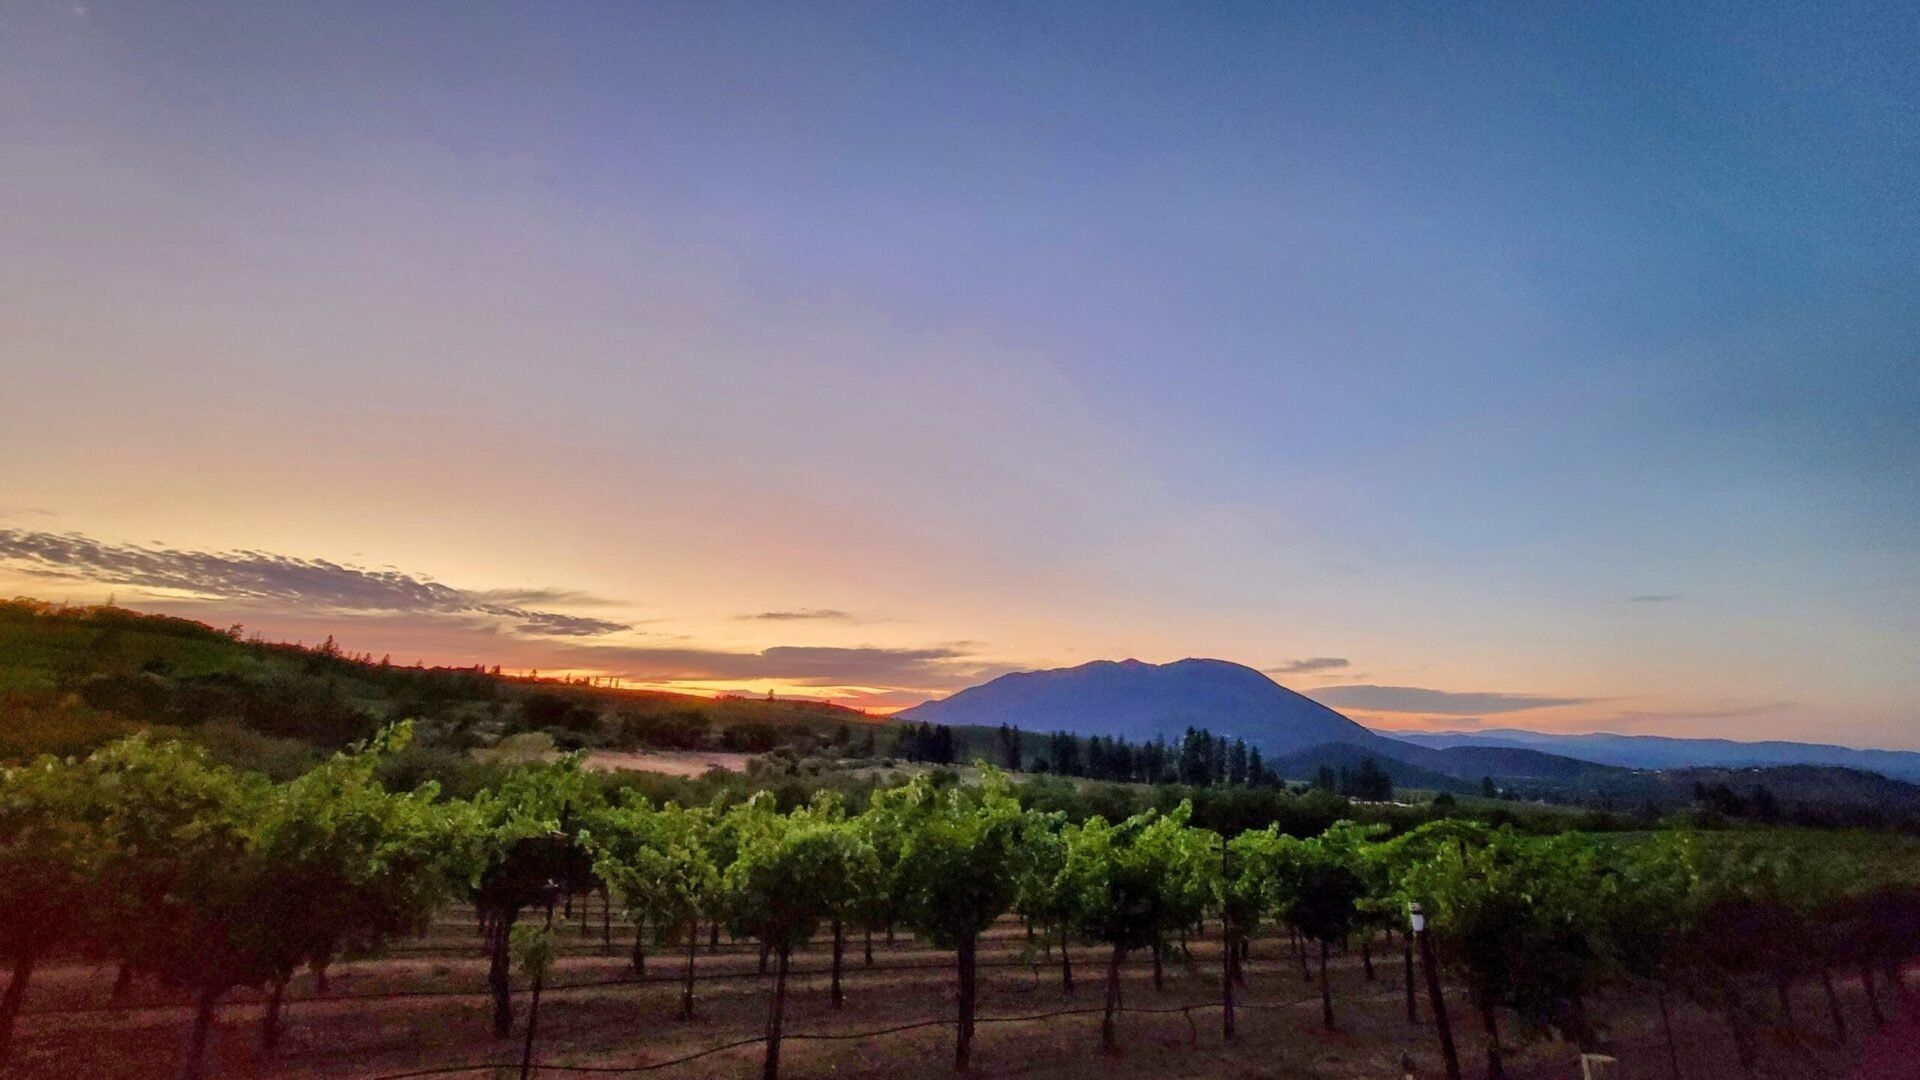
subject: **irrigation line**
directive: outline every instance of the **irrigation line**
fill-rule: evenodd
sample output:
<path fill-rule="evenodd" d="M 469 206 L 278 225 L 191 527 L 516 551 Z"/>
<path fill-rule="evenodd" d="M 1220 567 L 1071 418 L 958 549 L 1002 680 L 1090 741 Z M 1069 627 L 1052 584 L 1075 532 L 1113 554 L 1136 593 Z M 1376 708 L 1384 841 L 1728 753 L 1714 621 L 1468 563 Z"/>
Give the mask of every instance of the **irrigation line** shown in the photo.
<path fill-rule="evenodd" d="M 283 1006 L 335 1002 L 429 998 L 484 998 L 492 996 L 490 989 L 471 990 L 410 990 L 355 992 L 283 998 Z M 130 1012 L 194 1008 L 192 1001 L 63 1006 L 21 1011 L 20 1017 Z M 684 985 L 683 975 L 648 975 L 545 985 L 542 993 L 625 986 L 638 988 L 653 985 Z M 843 979 L 858 974 L 953 969 L 954 961 L 866 966 L 849 965 L 842 968 Z M 774 972 L 743 971 L 739 972 L 717 972 L 696 976 L 697 985 L 774 978 Z M 831 975 L 831 968 L 790 969 L 789 978 Z M 1021 961 L 979 962 L 978 968 L 1024 968 L 1032 966 Z M 265 1002 L 241 1000 L 222 1003 L 229 1006 L 259 1005 Z"/>
<path fill-rule="evenodd" d="M 709 1048 L 664 1061 L 634 1066 L 610 1066 L 538 1064 L 536 1070 L 572 1073 L 629 1074 L 658 1070 L 748 1046 L 765 1045 L 766 1037 L 760 1036 Z M 832 1033 L 794 1033 L 783 1035 L 782 1041 L 855 1041 L 879 1038 L 914 1030 L 956 1024 L 954 1019 L 935 1019 L 911 1022 L 873 1031 Z M 419 1077 L 449 1075 L 517 1067 L 517 1062 L 491 1062 L 441 1067 L 375 1076 L 367 1080 L 411 1080 Z M 1018 1016 L 974 1017 L 975 1024 L 1036 1022 L 1070 1016 L 1105 1014 L 1105 1006 L 1062 1010 Z M 1223 1001 L 1212 1000 L 1179 1006 L 1117 1009 L 1118 1014 L 1170 1015 L 1175 1013 L 1186 1014 L 1191 1026 L 1191 1013 L 1195 1010 L 1223 1007 Z M 1290 1001 L 1273 1003 L 1236 1002 L 1236 1008 L 1282 1010 L 1317 1001 L 1320 996 L 1316 993 Z M 1400 991 L 1396 989 L 1347 1000 L 1370 1001 L 1399 996 Z"/>

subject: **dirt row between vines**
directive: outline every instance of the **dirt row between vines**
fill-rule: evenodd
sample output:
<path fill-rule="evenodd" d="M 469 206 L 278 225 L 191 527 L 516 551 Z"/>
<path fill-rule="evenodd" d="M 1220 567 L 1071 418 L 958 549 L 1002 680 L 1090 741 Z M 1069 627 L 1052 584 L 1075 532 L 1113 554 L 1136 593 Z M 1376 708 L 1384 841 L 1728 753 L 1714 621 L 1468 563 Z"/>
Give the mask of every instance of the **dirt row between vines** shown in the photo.
<path fill-rule="evenodd" d="M 1337 1031 L 1322 1029 L 1317 983 L 1306 982 L 1284 936 L 1258 940 L 1239 998 L 1238 1039 L 1223 1039 L 1219 947 L 1214 933 L 1191 941 L 1192 961 L 1169 957 L 1164 990 L 1154 990 L 1148 954 L 1128 958 L 1117 1052 L 1102 1052 L 1099 1035 L 1105 953 L 1085 946 L 1072 950 L 1077 993 L 1063 993 L 1057 955 L 1047 956 L 1009 919 L 990 933 L 981 951 L 979 1017 L 972 1071 L 977 1075 L 1094 1078 L 1165 1076 L 1400 1077 L 1403 1054 L 1422 1078 L 1442 1076 L 1437 1042 L 1423 993 L 1418 1024 L 1406 1021 L 1398 949 L 1375 955 L 1377 980 L 1367 980 L 1357 948 L 1330 963 Z M 282 1049 L 270 1060 L 258 1052 L 259 997 L 243 990 L 222 1010 L 208 1069 L 213 1077 L 369 1077 L 467 1064 L 499 1063 L 498 1076 L 518 1076 L 519 1040 L 494 1039 L 479 939 L 462 913 L 452 913 L 403 955 L 336 964 L 324 998 L 305 974 L 290 987 Z M 597 908 L 592 942 L 571 938 L 543 996 L 537 1057 L 543 1077 L 586 1076 L 550 1066 L 614 1069 L 655 1065 L 748 1039 L 750 1044 L 637 1075 L 728 1078 L 758 1072 L 771 980 L 757 975 L 757 948 L 727 941 L 713 954 L 703 939 L 696 957 L 697 1017 L 677 1020 L 682 949 L 651 954 L 646 981 L 634 980 L 625 956 L 632 929 L 617 927 L 613 956 L 601 955 Z M 860 937 L 849 937 L 844 975 L 845 1008 L 830 1008 L 825 941 L 795 955 L 782 1060 L 788 1077 L 951 1075 L 955 991 L 951 956 L 903 937 L 892 947 L 876 940 L 874 968 L 863 966 Z M 139 983 L 126 1007 L 107 1008 L 112 969 L 67 962 L 36 975 L 9 1074 L 26 1078 L 171 1077 L 181 1062 L 190 1011 L 180 993 Z M 1790 1032 L 1761 1031 L 1761 1078 L 1847 1077 L 1874 1027 L 1858 983 L 1842 985 L 1851 1038 L 1838 1045 L 1817 986 L 1800 988 Z M 1622 995 L 1593 1004 L 1620 1057 L 1611 1080 L 1669 1078 L 1668 1051 L 1651 998 Z M 1718 1016 L 1681 1004 L 1674 1011 L 1682 1074 L 1689 1080 L 1739 1075 L 1731 1032 Z M 1509 1073 L 1517 1079 L 1578 1076 L 1577 1053 L 1563 1042 L 1526 1043 L 1509 1054 Z M 1468 1077 L 1484 1076 L 1479 1025 L 1461 988 L 1448 987 L 1452 1025 Z M 515 1010 L 524 1025 L 527 995 L 516 991 Z M 453 1076 L 490 1077 L 497 1071 L 480 1069 Z"/>

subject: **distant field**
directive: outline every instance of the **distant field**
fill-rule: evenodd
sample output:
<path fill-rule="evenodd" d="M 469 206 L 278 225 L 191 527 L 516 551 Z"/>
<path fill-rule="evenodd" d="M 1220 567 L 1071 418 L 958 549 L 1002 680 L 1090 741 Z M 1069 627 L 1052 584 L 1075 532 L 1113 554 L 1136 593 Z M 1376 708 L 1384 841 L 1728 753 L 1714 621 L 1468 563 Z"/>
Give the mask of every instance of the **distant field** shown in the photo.
<path fill-rule="evenodd" d="M 583 762 L 588 769 L 598 771 L 640 771 L 687 777 L 698 777 L 714 767 L 733 772 L 744 772 L 752 754 L 712 751 L 624 751 L 596 750 L 587 752 Z"/>

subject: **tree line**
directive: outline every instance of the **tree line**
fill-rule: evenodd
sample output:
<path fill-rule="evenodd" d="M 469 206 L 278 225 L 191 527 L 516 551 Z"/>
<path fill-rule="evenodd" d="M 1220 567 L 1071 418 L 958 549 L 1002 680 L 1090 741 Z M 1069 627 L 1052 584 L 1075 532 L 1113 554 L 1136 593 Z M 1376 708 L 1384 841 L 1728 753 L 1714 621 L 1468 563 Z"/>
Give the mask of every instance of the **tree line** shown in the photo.
<path fill-rule="evenodd" d="M 1171 742 L 1163 737 L 1135 742 L 1116 736 L 1079 736 L 1060 730 L 1040 738 L 1041 750 L 1030 751 L 1028 737 L 1019 729 L 1002 724 L 986 733 L 987 744 L 977 756 L 1008 771 L 1037 773 L 1121 783 L 1280 787 L 1284 781 L 1266 765 L 1259 749 L 1241 739 L 1215 735 L 1205 728 L 1188 727 L 1181 738 Z M 924 722 L 902 724 L 893 742 L 893 753 L 907 761 L 951 765 L 971 758 L 970 730 Z M 1386 774 L 1369 758 L 1365 791 L 1377 791 Z M 1340 793 L 1363 798 L 1355 784 L 1343 781 Z M 1387 798 L 1391 791 L 1391 781 L 1386 781 Z"/>
<path fill-rule="evenodd" d="M 1491 1080 L 1503 1076 L 1503 1052 L 1516 1038 L 1554 1029 L 1585 1045 L 1597 1038 L 1589 1004 L 1601 989 L 1644 989 L 1665 1012 L 1676 994 L 1720 1012 L 1751 1071 L 1759 1014 L 1769 999 L 1785 1014 L 1795 985 L 1818 982 L 1844 1035 L 1834 975 L 1857 975 L 1877 1011 L 1876 983 L 1902 993 L 1901 967 L 1920 951 L 1920 867 L 1904 847 L 1828 851 L 1814 861 L 1769 833 L 1708 835 L 1672 830 L 1634 841 L 1572 833 L 1542 838 L 1462 820 L 1438 820 L 1401 832 L 1344 820 L 1311 835 L 1291 835 L 1277 823 L 1221 831 L 1195 825 L 1192 803 L 1080 819 L 1023 800 L 1005 774 L 983 762 L 977 784 L 928 773 L 876 791 L 858 811 L 833 790 L 784 809 L 770 792 L 702 806 L 651 799 L 632 787 L 609 794 L 574 758 L 513 768 L 468 799 L 444 799 L 432 785 L 395 793 L 378 784 L 378 765 L 407 743 L 403 724 L 285 784 L 223 768 L 195 748 L 133 736 L 80 759 L 44 758 L 0 775 L 0 956 L 13 970 L 0 1007 L 0 1056 L 37 964 L 57 951 L 117 964 L 120 982 L 147 975 L 194 994 L 187 1072 L 196 1074 L 219 1003 L 236 986 L 268 993 L 260 1040 L 269 1052 L 278 1038 L 281 997 L 292 974 L 420 932 L 450 898 L 472 903 L 487 943 L 496 1035 L 510 1037 L 518 1020 L 510 975 L 517 965 L 534 976 L 524 1029 L 529 1056 L 557 906 L 605 888 L 631 915 L 635 967 L 657 952 L 683 957 L 681 1015 L 697 1012 L 695 952 L 703 934 L 757 940 L 771 980 L 763 1075 L 778 1075 L 791 955 L 817 939 L 831 951 L 831 1003 L 837 1008 L 846 951 L 903 930 L 953 954 L 955 1067 L 972 1059 L 980 936 L 1001 917 L 1017 916 L 1056 961 L 1061 992 L 1076 992 L 1071 944 L 1101 949 L 1102 1043 L 1116 1044 L 1125 966 L 1144 956 L 1159 986 L 1164 961 L 1209 927 L 1221 934 L 1222 1034 L 1232 1039 L 1250 943 L 1265 928 L 1284 930 L 1303 977 L 1319 986 L 1324 1025 L 1339 1025 L 1327 974 L 1329 953 L 1356 947 L 1371 979 L 1376 949 L 1399 945 L 1410 1019 L 1423 998 L 1452 1077 L 1460 1074 L 1445 992 L 1451 986 L 1478 1025 Z M 1414 904 L 1425 922 L 1416 936 L 1408 919 Z"/>

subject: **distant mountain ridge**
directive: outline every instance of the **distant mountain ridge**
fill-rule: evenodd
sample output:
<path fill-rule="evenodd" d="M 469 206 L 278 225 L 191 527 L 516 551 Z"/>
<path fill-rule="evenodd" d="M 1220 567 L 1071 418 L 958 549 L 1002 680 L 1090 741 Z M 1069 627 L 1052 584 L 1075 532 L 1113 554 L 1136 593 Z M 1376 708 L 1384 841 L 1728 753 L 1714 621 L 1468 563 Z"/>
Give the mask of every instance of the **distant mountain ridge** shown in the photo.
<path fill-rule="evenodd" d="M 1529 748 L 1610 766 L 1644 769 L 1714 768 L 1733 769 L 1771 766 L 1812 765 L 1838 767 L 1875 773 L 1912 782 L 1920 782 L 1920 752 L 1853 748 L 1838 745 L 1784 741 L 1741 742 L 1732 740 L 1609 733 L 1559 734 L 1510 729 L 1489 729 L 1469 732 L 1393 732 L 1391 737 L 1430 748 L 1475 747 Z"/>

